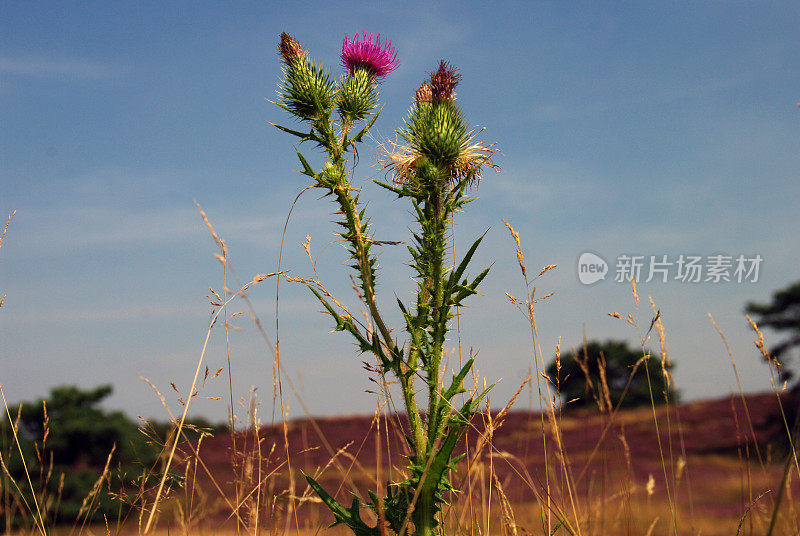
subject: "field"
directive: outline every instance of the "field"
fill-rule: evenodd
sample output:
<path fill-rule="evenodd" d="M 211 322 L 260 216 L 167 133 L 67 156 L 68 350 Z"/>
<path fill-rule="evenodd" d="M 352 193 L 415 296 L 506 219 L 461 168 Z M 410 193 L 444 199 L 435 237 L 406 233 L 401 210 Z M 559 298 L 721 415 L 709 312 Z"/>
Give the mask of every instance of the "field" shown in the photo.
<path fill-rule="evenodd" d="M 679 404 L 654 411 L 661 433 L 656 433 L 652 408 L 621 410 L 612 415 L 586 409 L 556 415 L 556 427 L 545 419 L 546 439 L 541 437 L 542 415 L 525 411 L 478 416 L 463 447 L 472 461 L 460 463 L 452 482 L 459 491 L 444 514 L 449 526 L 457 534 L 545 534 L 548 518 L 541 505 L 547 503 L 544 446 L 547 442 L 551 503 L 550 524 L 563 512 L 583 534 L 700 534 L 704 535 L 763 534 L 768 525 L 783 471 L 776 445 L 782 445 L 780 413 L 774 393 Z M 161 517 L 163 533 L 209 534 L 262 533 L 315 534 L 332 522 L 332 516 L 309 489 L 301 475 L 314 475 L 347 504 L 353 491 L 363 497 L 391 475 L 396 477 L 403 465 L 402 439 L 396 433 L 406 423 L 398 417 L 349 416 L 296 421 L 259 428 L 257 445 L 253 431 L 204 439 L 199 451 L 203 464 L 197 465 L 194 456 L 187 457 L 188 494 L 167 503 Z M 798 479 L 792 475 L 775 534 L 796 534 Z M 243 507 L 239 510 L 242 525 L 237 532 L 229 503 L 238 496 Z M 260 478 L 263 482 L 259 506 L 254 495 L 244 497 Z M 290 471 L 284 453 L 285 439 L 289 449 Z M 254 462 L 260 448 L 262 466 Z M 347 531 L 338 526 L 332 533 L 343 534 Z M 361 512 L 366 521 L 371 512 Z M 261 512 L 257 523 L 254 510 Z"/>

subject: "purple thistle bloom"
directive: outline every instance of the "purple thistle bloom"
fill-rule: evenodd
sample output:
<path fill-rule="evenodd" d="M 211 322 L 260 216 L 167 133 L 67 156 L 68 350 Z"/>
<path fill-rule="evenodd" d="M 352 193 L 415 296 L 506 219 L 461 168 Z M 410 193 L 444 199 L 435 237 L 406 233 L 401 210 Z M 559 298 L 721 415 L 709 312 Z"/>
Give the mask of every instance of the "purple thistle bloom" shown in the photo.
<path fill-rule="evenodd" d="M 399 65 L 396 56 L 396 52 L 388 40 L 381 48 L 380 34 L 376 34 L 373 44 L 373 33 L 364 31 L 361 37 L 356 33 L 352 42 L 347 33 L 345 35 L 340 56 L 342 63 L 351 75 L 357 68 L 362 68 L 368 71 L 375 81 L 379 81 Z"/>

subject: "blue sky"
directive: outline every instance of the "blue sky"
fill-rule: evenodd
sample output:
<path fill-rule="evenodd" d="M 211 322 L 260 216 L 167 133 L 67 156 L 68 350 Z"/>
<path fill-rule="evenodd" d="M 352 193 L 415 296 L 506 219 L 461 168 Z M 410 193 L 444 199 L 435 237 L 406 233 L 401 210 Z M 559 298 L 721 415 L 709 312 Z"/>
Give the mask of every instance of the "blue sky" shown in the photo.
<path fill-rule="evenodd" d="M 338 54 L 344 32 L 375 31 L 394 42 L 401 65 L 380 87 L 385 106 L 355 173 L 372 211 L 378 240 L 406 240 L 411 220 L 406 207 L 367 182 L 384 176 L 374 167 L 376 142 L 394 135 L 421 80 L 444 58 L 457 66 L 464 77 L 457 96 L 484 143 L 498 143 L 502 173 L 489 173 L 476 193 L 478 199 L 456 224 L 456 249 L 489 228 L 475 265 L 494 265 L 481 293 L 462 314 L 462 342 L 478 352 L 477 368 L 490 381 L 501 380 L 492 403 L 501 406 L 527 374 L 532 358 L 529 329 L 503 293 L 524 294 L 512 243 L 501 217 L 519 230 L 530 272 L 552 263 L 560 266 L 536 281 L 537 294 L 556 293 L 537 307 L 537 324 L 545 358 L 552 356 L 559 335 L 565 348 L 580 342 L 584 325 L 588 338 L 624 338 L 636 345 L 640 334 L 606 313 L 634 310 L 629 286 L 612 280 L 618 255 L 762 255 L 758 282 L 734 283 L 639 282 L 641 297 L 651 296 L 661 310 L 678 386 L 686 399 L 727 395 L 736 384 L 726 351 L 707 316 L 713 314 L 731 344 L 746 390 L 769 389 L 768 369 L 758 361 L 742 311 L 747 300 L 766 301 L 774 290 L 797 280 L 800 119 L 800 7 L 792 2 L 622 3 L 344 3 L 331 7 L 318 3 L 1 3 L 0 11 L 0 213 L 18 210 L 0 253 L 0 295 L 9 294 L 0 313 L 0 381 L 9 400 L 33 399 L 55 385 L 112 383 L 116 390 L 108 405 L 146 416 L 165 416 L 159 400 L 139 377 L 150 378 L 177 408 L 169 382 L 188 390 L 211 313 L 207 287 L 222 288 L 222 273 L 213 244 L 193 203 L 199 202 L 230 249 L 233 266 L 243 278 L 275 270 L 283 223 L 291 202 L 306 183 L 296 172 L 293 141 L 268 124 L 292 122 L 271 102 L 280 73 L 276 47 L 281 30 L 296 36 L 313 56 L 339 75 Z M 352 344 L 344 335 L 328 333 L 331 325 L 303 287 L 281 285 L 281 356 L 304 401 L 289 400 L 290 415 L 349 413 L 373 412 L 376 402 Z M 283 267 L 300 276 L 314 273 L 300 245 L 310 234 L 319 274 L 333 291 L 353 304 L 342 249 L 332 246 L 331 205 L 311 191 L 299 200 L 287 230 Z M 256 388 L 263 402 L 262 415 L 272 412 L 272 356 L 245 314 L 230 337 L 234 401 Z M 381 257 L 384 299 L 389 317 L 394 294 L 407 295 L 411 288 L 401 249 L 388 248 Z M 610 262 L 609 278 L 588 287 L 578 281 L 577 258 L 589 250 Z M 196 413 L 223 419 L 229 393 L 225 374 L 205 387 L 204 395 L 223 399 L 197 402 Z M 264 325 L 274 331 L 274 281 L 265 282 L 248 293 Z M 212 371 L 226 365 L 224 332 L 215 328 L 205 360 Z M 643 301 L 642 324 L 650 323 Z"/>

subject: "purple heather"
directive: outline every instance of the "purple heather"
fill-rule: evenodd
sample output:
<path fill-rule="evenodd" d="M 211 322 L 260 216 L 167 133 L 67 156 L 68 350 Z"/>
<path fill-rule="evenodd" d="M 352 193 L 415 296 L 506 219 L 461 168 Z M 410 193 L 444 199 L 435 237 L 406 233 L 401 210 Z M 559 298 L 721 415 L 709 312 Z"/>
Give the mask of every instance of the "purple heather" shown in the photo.
<path fill-rule="evenodd" d="M 396 57 L 396 53 L 389 40 L 381 46 L 380 34 L 375 35 L 375 39 L 373 43 L 373 33 L 364 31 L 362 35 L 355 34 L 352 42 L 347 33 L 345 35 L 340 56 L 343 65 L 351 74 L 358 68 L 367 70 L 375 81 L 379 81 L 399 65 Z"/>

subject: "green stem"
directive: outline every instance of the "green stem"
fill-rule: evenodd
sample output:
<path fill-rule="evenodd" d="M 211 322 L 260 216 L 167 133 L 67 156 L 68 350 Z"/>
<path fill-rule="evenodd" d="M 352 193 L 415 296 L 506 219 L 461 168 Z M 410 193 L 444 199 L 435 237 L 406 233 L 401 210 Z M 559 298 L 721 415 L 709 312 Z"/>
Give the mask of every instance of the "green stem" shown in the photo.
<path fill-rule="evenodd" d="M 428 393 L 429 397 L 427 431 L 428 448 L 418 454 L 421 462 L 428 468 L 422 476 L 421 490 L 414 513 L 415 517 L 416 536 L 432 536 L 435 531 L 436 495 L 442 474 L 430 474 L 430 462 L 437 453 L 435 446 L 447 420 L 439 418 L 441 399 L 440 373 L 445 335 L 447 330 L 447 316 L 444 306 L 444 281 L 445 219 L 442 209 L 441 193 L 436 184 L 425 203 L 424 212 L 427 222 L 423 227 L 423 246 L 426 250 L 423 255 L 431 262 L 427 268 L 430 285 L 430 327 L 432 327 L 430 353 L 427 362 Z"/>
<path fill-rule="evenodd" d="M 441 192 L 436 188 L 425 208 L 426 215 L 432 223 L 431 236 L 425 238 L 432 264 L 431 269 L 431 323 L 433 328 L 431 354 L 428 361 L 429 404 L 428 445 L 433 445 L 436 441 L 444 424 L 438 418 L 440 401 L 440 370 L 445 336 L 447 329 L 447 315 L 444 309 L 444 289 L 443 270 L 445 243 L 445 224 L 446 219 L 441 212 Z"/>
<path fill-rule="evenodd" d="M 387 351 L 398 356 L 398 351 L 395 345 L 390 332 L 379 311 L 376 301 L 374 290 L 374 276 L 366 246 L 366 238 L 362 231 L 362 223 L 356 203 L 351 194 L 349 185 L 344 178 L 343 184 L 336 185 L 334 190 L 337 200 L 346 219 L 350 233 L 350 240 L 354 247 L 365 300 L 373 320 L 387 347 Z M 418 452 L 425 450 L 426 443 L 422 428 L 421 420 L 415 399 L 415 394 L 413 388 L 413 375 L 405 375 L 398 365 L 398 374 L 403 392 L 406 409 L 413 438 Z M 340 161 L 333 164 L 340 166 L 344 165 Z"/>
<path fill-rule="evenodd" d="M 430 489 L 431 487 L 428 483 L 431 479 L 427 479 L 419 495 L 414 512 L 415 536 L 434 536 L 436 527 L 435 514 L 436 508 L 434 499 L 435 489 Z"/>

